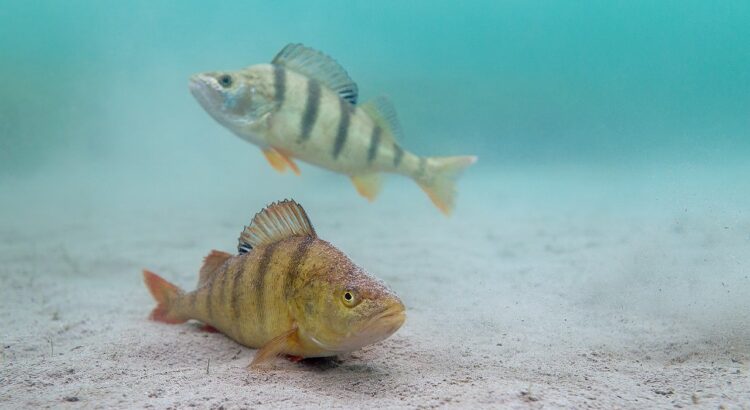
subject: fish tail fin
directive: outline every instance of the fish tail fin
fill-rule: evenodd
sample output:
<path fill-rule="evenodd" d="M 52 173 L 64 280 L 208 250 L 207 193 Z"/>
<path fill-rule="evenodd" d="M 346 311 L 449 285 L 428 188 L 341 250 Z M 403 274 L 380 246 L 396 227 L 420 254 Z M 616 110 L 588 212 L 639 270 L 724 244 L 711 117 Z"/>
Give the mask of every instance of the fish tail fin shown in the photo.
<path fill-rule="evenodd" d="M 477 156 L 453 156 L 451 157 L 432 157 L 426 158 L 426 168 L 421 176 L 415 177 L 416 181 L 442 213 L 448 216 L 452 211 L 454 207 L 456 192 L 455 184 L 456 180 L 466 168 L 477 161 Z"/>
<path fill-rule="evenodd" d="M 157 306 L 152 311 L 149 317 L 151 320 L 173 324 L 184 323 L 188 319 L 177 313 L 175 308 L 176 302 L 183 293 L 178 287 L 162 278 L 156 274 L 144 269 L 143 274 L 145 284 L 154 298 L 157 302 Z"/>

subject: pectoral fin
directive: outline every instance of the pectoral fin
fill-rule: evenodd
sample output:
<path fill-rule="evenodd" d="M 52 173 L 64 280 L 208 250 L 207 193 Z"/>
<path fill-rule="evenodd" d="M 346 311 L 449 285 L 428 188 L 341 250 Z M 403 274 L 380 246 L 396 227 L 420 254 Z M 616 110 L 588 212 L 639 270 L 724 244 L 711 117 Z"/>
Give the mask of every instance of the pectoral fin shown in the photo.
<path fill-rule="evenodd" d="M 300 175 L 300 171 L 298 167 L 294 161 L 288 156 L 279 151 L 272 147 L 270 147 L 263 150 L 264 155 L 272 167 L 276 170 L 282 173 L 285 172 L 287 167 L 291 168 L 296 175 Z"/>
<path fill-rule="evenodd" d="M 269 341 L 257 351 L 252 361 L 248 367 L 254 369 L 267 364 L 280 355 L 289 351 L 292 346 L 297 343 L 297 330 L 296 326 L 291 329 L 274 338 Z"/>
<path fill-rule="evenodd" d="M 370 173 L 372 174 L 357 175 L 350 177 L 359 194 L 371 201 L 373 201 L 381 189 L 381 175 L 376 173 Z"/>

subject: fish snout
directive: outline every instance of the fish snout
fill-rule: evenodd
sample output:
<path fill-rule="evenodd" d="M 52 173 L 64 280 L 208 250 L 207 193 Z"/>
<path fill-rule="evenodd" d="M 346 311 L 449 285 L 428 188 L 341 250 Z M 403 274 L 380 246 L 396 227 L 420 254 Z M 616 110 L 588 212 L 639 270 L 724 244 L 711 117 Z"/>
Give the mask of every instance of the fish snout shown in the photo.
<path fill-rule="evenodd" d="M 395 298 L 392 303 L 384 312 L 379 315 L 378 322 L 384 327 L 389 328 L 390 333 L 393 333 L 401 327 L 405 321 L 406 317 L 406 309 L 401 299 Z"/>
<path fill-rule="evenodd" d="M 189 79 L 189 88 L 192 93 L 195 93 L 200 91 L 208 84 L 206 76 L 203 74 L 194 74 Z"/>
<path fill-rule="evenodd" d="M 221 122 L 221 117 L 217 117 L 224 98 L 215 79 L 210 75 L 206 73 L 201 73 L 193 75 L 189 79 L 189 88 L 190 92 L 193 96 L 208 113 Z"/>

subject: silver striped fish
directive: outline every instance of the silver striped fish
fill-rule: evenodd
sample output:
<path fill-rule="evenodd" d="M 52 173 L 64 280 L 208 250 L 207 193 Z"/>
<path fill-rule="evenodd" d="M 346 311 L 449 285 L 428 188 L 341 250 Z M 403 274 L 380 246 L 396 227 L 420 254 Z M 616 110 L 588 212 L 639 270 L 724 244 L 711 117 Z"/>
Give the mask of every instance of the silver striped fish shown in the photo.
<path fill-rule="evenodd" d="M 476 161 L 476 156 L 434 157 L 421 157 L 406 150 L 397 142 L 402 133 L 394 108 L 387 98 L 383 96 L 358 106 L 358 86 L 336 61 L 324 54 L 299 44 L 290 44 L 280 51 L 270 64 L 258 64 L 239 71 L 209 72 L 194 75 L 190 80 L 191 92 L 203 107 L 214 119 L 240 137 L 260 147 L 271 165 L 282 172 L 289 168 L 300 174 L 294 158 L 340 173 L 350 176 L 359 193 L 373 201 L 381 188 L 381 173 L 397 173 L 414 179 L 440 210 L 447 215 L 453 210 L 455 199 L 455 180 L 464 169 Z"/>

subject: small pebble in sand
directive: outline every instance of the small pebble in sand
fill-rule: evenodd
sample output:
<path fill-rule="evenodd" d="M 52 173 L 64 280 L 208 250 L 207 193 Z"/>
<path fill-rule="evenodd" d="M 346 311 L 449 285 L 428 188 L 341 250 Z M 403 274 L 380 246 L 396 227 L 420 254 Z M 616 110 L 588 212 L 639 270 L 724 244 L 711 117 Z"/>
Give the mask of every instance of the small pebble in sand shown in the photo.
<path fill-rule="evenodd" d="M 536 395 L 532 394 L 530 390 L 526 391 L 521 391 L 520 394 L 521 398 L 525 401 L 532 402 L 538 401 L 540 399 Z"/>

